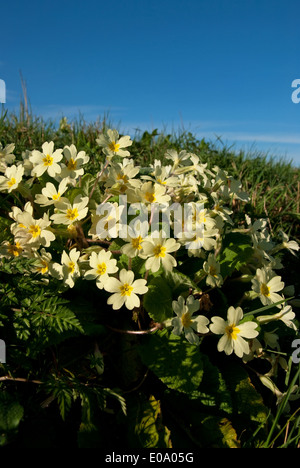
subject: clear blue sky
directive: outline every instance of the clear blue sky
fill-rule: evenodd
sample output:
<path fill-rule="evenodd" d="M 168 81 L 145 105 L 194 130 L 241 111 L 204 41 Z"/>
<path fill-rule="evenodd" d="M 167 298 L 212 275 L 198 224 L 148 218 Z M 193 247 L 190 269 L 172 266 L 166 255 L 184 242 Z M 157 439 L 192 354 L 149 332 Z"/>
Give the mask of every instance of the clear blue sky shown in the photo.
<path fill-rule="evenodd" d="M 91 0 L 15 1 L 1 2 L 0 79 L 5 80 L 7 88 L 7 109 L 17 109 L 22 95 L 20 70 L 26 83 L 33 112 L 46 118 L 78 117 L 80 111 L 87 120 L 95 120 L 107 113 L 120 129 L 134 136 L 134 128 L 151 130 L 157 128 L 178 131 L 181 127 L 213 142 L 218 135 L 228 144 L 234 144 L 235 149 L 251 147 L 291 158 L 300 166 L 300 105 L 292 102 L 292 80 L 300 78 L 300 0 L 131 0 L 101 1 Z"/>

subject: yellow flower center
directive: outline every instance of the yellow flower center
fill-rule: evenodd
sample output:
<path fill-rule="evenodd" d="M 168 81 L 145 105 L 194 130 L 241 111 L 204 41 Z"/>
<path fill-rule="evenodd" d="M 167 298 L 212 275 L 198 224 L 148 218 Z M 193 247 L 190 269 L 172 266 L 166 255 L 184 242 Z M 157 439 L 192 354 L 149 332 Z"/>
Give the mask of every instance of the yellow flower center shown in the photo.
<path fill-rule="evenodd" d="M 118 144 L 114 141 L 112 141 L 108 146 L 108 147 L 111 151 L 116 152 L 119 150 L 120 146 L 119 144 Z"/>
<path fill-rule="evenodd" d="M 37 271 L 43 274 L 47 273 L 48 269 L 48 264 L 45 260 L 41 260 L 41 266 L 37 268 Z"/>
<path fill-rule="evenodd" d="M 76 161 L 72 158 L 70 158 L 69 162 L 68 160 L 67 168 L 70 170 L 75 170 L 77 166 L 77 161 Z"/>
<path fill-rule="evenodd" d="M 122 180 L 125 184 L 128 183 L 129 179 L 127 175 L 119 173 L 117 176 L 117 180 Z"/>
<path fill-rule="evenodd" d="M 151 203 L 155 202 L 156 198 L 154 193 L 150 192 L 146 192 L 145 196 L 146 202 L 147 200 L 150 204 Z"/>
<path fill-rule="evenodd" d="M 158 183 L 162 185 L 166 185 L 166 181 L 162 181 L 162 179 L 158 178 L 157 180 L 157 184 Z"/>
<path fill-rule="evenodd" d="M 228 338 L 236 340 L 237 339 L 237 335 L 240 333 L 240 329 L 235 326 L 237 325 L 233 324 L 232 325 L 228 325 L 225 329 L 226 335 L 227 333 Z"/>
<path fill-rule="evenodd" d="M 121 295 L 122 296 L 130 296 L 133 289 L 133 287 L 127 283 L 125 283 L 120 287 Z"/>
<path fill-rule="evenodd" d="M 217 275 L 217 271 L 215 267 L 211 265 L 209 268 L 209 273 L 211 276 L 216 277 Z"/>
<path fill-rule="evenodd" d="M 73 221 L 78 217 L 79 213 L 78 214 L 78 209 L 76 208 L 72 209 L 70 207 L 67 211 L 66 217 L 70 220 Z"/>
<path fill-rule="evenodd" d="M 141 242 L 142 244 L 142 240 L 141 236 L 136 237 L 138 238 L 133 238 L 131 241 L 133 248 L 140 250 L 142 249 Z"/>
<path fill-rule="evenodd" d="M 75 270 L 75 263 L 73 262 L 69 262 L 68 266 L 68 270 L 70 274 L 73 274 Z"/>
<path fill-rule="evenodd" d="M 41 233 L 41 228 L 37 225 L 31 225 L 28 230 L 29 232 L 32 236 L 34 238 L 38 237 Z"/>
<path fill-rule="evenodd" d="M 53 163 L 53 157 L 51 157 L 48 153 L 43 159 L 44 165 L 47 166 L 51 166 Z"/>
<path fill-rule="evenodd" d="M 261 285 L 260 290 L 262 295 L 268 297 L 270 296 L 270 288 L 264 283 L 262 284 Z"/>
<path fill-rule="evenodd" d="M 98 275 L 102 275 L 106 272 L 107 268 L 105 263 L 101 263 L 103 264 L 98 264 L 97 267 L 97 273 Z"/>
<path fill-rule="evenodd" d="M 13 176 L 8 183 L 8 186 L 11 187 L 16 184 L 16 180 Z"/>
<path fill-rule="evenodd" d="M 54 200 L 59 200 L 61 195 L 60 195 L 59 191 L 58 193 L 53 195 L 52 198 Z"/>
<path fill-rule="evenodd" d="M 199 213 L 195 212 L 197 213 L 194 213 L 193 217 L 193 221 L 196 222 L 198 221 L 199 224 L 206 223 L 205 213 L 201 212 Z"/>
<path fill-rule="evenodd" d="M 9 244 L 8 246 L 8 250 L 9 254 L 15 256 L 15 257 L 19 256 L 23 249 L 19 243 L 20 242 L 16 242 L 16 244 Z"/>
<path fill-rule="evenodd" d="M 186 328 L 190 327 L 192 325 L 191 314 L 188 312 L 187 312 L 183 314 L 181 318 L 182 325 Z"/>
<path fill-rule="evenodd" d="M 166 248 L 160 245 L 156 245 L 158 246 L 155 246 L 153 251 L 154 255 L 156 258 L 161 257 L 165 257 L 166 252 Z"/>

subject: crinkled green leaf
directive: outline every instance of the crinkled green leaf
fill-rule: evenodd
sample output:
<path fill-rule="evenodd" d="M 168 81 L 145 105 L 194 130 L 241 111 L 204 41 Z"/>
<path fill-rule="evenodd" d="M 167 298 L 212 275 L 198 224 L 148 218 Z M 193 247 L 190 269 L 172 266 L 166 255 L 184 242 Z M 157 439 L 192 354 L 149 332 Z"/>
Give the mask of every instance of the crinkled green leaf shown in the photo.
<path fill-rule="evenodd" d="M 142 360 L 161 381 L 170 388 L 182 392 L 189 394 L 191 396 L 197 391 L 203 377 L 203 362 L 201 354 L 198 347 L 191 344 L 183 337 L 174 336 L 169 330 L 165 329 L 145 338 L 139 348 L 140 353 Z"/>
<path fill-rule="evenodd" d="M 230 275 L 235 270 L 239 270 L 241 266 L 245 264 L 253 254 L 253 248 L 251 242 L 251 238 L 246 235 L 238 233 L 231 233 L 226 236 L 223 244 L 223 248 L 218 259 L 220 263 L 221 269 L 221 273 L 223 278 Z"/>
<path fill-rule="evenodd" d="M 169 429 L 163 424 L 162 419 L 161 406 L 159 401 L 152 395 L 150 396 L 149 400 L 141 394 L 130 407 L 129 420 L 130 431 L 131 435 L 129 435 L 129 445 L 141 448 L 170 448 L 171 446 Z"/>
<path fill-rule="evenodd" d="M 147 285 L 149 289 L 148 290 L 143 299 L 143 304 L 145 309 L 153 320 L 157 322 L 162 322 L 173 316 L 172 305 L 172 292 L 167 282 L 164 277 L 159 276 L 152 279 Z"/>

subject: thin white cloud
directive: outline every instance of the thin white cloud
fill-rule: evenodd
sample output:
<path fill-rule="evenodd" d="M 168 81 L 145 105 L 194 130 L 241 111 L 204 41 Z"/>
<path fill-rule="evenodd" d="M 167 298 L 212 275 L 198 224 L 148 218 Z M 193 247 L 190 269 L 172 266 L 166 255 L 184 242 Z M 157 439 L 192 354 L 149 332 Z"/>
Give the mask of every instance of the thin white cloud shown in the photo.
<path fill-rule="evenodd" d="M 271 134 L 243 133 L 226 132 L 222 133 L 222 137 L 232 141 L 236 141 L 249 142 L 249 141 L 256 142 L 271 143 L 277 144 L 275 143 L 284 144 L 300 144 L 300 134 L 276 134 L 278 133 Z"/>
<path fill-rule="evenodd" d="M 59 119 L 62 117 L 66 117 L 70 119 L 78 118 L 81 114 L 85 120 L 89 121 L 96 120 L 100 117 L 106 116 L 119 117 L 123 114 L 126 109 L 119 107 L 109 107 L 94 105 L 66 105 L 50 104 L 52 105 L 38 106 L 32 106 L 32 110 L 34 115 L 42 116 L 45 119 Z"/>

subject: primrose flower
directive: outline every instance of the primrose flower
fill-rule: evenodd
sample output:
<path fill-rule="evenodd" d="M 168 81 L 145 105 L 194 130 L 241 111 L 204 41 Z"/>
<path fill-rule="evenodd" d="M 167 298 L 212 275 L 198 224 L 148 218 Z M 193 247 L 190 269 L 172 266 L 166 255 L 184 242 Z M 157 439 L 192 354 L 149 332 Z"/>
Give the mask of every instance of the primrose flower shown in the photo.
<path fill-rule="evenodd" d="M 32 255 L 32 249 L 29 247 L 25 245 L 21 245 L 21 243 L 17 241 L 13 243 L 4 240 L 0 246 L 0 258 L 4 257 L 5 258 L 27 257 L 31 257 Z"/>
<path fill-rule="evenodd" d="M 220 287 L 223 283 L 223 279 L 220 273 L 220 266 L 219 262 L 216 261 L 214 254 L 210 253 L 208 256 L 207 261 L 205 261 L 203 265 L 203 269 L 207 276 L 206 279 L 206 284 L 210 286 L 215 287 L 215 286 Z"/>
<path fill-rule="evenodd" d="M 54 263 L 49 267 L 49 271 L 52 275 L 54 277 L 58 279 L 63 281 L 63 283 L 71 288 L 74 287 L 75 281 L 80 275 L 80 271 L 79 267 L 78 262 L 80 256 L 80 252 L 75 248 L 68 253 L 64 250 L 61 256 L 61 264 Z"/>
<path fill-rule="evenodd" d="M 76 222 L 82 219 L 86 216 L 88 212 L 88 208 L 87 206 L 89 201 L 89 197 L 82 197 L 81 195 L 77 195 L 75 198 L 73 203 L 70 203 L 68 200 L 57 203 L 56 207 L 59 212 L 52 215 L 50 219 L 52 219 L 55 224 L 62 224 L 70 226 Z"/>
<path fill-rule="evenodd" d="M 3 148 L 2 144 L 0 142 L 0 171 L 4 173 L 7 167 L 7 164 L 12 164 L 15 160 L 15 156 L 13 152 L 15 148 L 15 144 L 9 144 L 7 145 Z"/>
<path fill-rule="evenodd" d="M 161 265 L 166 271 L 171 271 L 177 264 L 176 259 L 170 254 L 176 251 L 180 248 L 180 244 L 176 242 L 175 238 L 167 238 L 163 237 L 163 233 L 161 230 L 160 232 L 154 231 L 143 244 L 143 256 L 148 257 L 145 264 L 146 269 L 150 270 L 154 273 L 158 271 Z"/>
<path fill-rule="evenodd" d="M 61 167 L 58 163 L 62 160 L 62 149 L 58 149 L 54 151 L 54 142 L 45 142 L 42 146 L 42 152 L 37 150 L 33 150 L 29 159 L 33 166 L 31 173 L 32 176 L 41 177 L 46 171 L 50 177 L 55 177 L 61 173 Z"/>
<path fill-rule="evenodd" d="M 76 179 L 84 174 L 84 170 L 82 166 L 88 162 L 90 158 L 86 153 L 85 151 L 81 151 L 77 152 L 76 146 L 73 144 L 70 146 L 65 146 L 63 150 L 63 154 L 65 158 L 65 163 L 62 163 L 61 168 L 62 166 L 61 177 L 64 178 L 68 178 L 72 180 Z"/>
<path fill-rule="evenodd" d="M 296 331 L 298 329 L 293 321 L 294 320 L 296 315 L 295 314 L 292 310 L 292 307 L 288 305 L 283 307 L 280 312 L 277 313 L 272 315 L 257 316 L 257 321 L 261 324 L 268 323 L 274 321 L 281 320 L 287 327 L 292 328 Z"/>
<path fill-rule="evenodd" d="M 161 161 L 159 160 L 155 160 L 154 163 L 153 172 L 149 175 L 145 175 L 141 177 L 144 180 L 149 180 L 155 183 L 163 185 L 170 187 L 175 187 L 178 183 L 178 178 L 173 175 L 172 174 L 172 167 L 171 165 L 167 166 L 162 166 Z"/>
<path fill-rule="evenodd" d="M 209 320 L 205 316 L 199 315 L 193 318 L 193 314 L 198 311 L 200 307 L 200 303 L 192 296 L 188 296 L 185 303 L 183 296 L 179 296 L 178 300 L 172 302 L 173 309 L 177 316 L 171 320 L 171 325 L 174 327 L 172 331 L 174 335 L 180 336 L 183 331 L 187 340 L 193 344 L 199 344 L 199 337 L 194 332 L 205 334 L 209 332 L 209 328 L 207 327 Z"/>
<path fill-rule="evenodd" d="M 105 182 L 105 186 L 109 189 L 109 193 L 119 194 L 123 194 L 130 188 L 139 186 L 140 181 L 134 178 L 138 173 L 140 168 L 135 166 L 133 162 L 125 157 L 121 163 L 113 163 L 109 169 L 108 176 Z"/>
<path fill-rule="evenodd" d="M 126 255 L 130 258 L 133 258 L 137 256 L 143 257 L 143 243 L 146 239 L 148 235 L 148 223 L 149 222 L 145 221 L 141 223 L 138 221 L 132 226 L 128 225 L 127 230 L 127 236 L 125 240 L 125 244 L 121 248 L 122 253 Z"/>
<path fill-rule="evenodd" d="M 128 310 L 132 310 L 132 309 L 140 306 L 140 299 L 137 294 L 144 294 L 148 291 L 148 287 L 146 285 L 146 280 L 142 279 L 138 279 L 134 280 L 134 274 L 132 270 L 128 271 L 122 269 L 119 274 L 119 279 L 113 277 L 109 277 L 106 281 L 104 285 L 104 289 L 109 292 L 114 293 L 107 299 L 107 304 L 111 305 L 114 310 L 120 309 L 124 304 Z"/>
<path fill-rule="evenodd" d="M 192 209 L 191 224 L 197 228 L 198 227 L 199 229 L 203 227 L 206 230 L 212 230 L 216 228 L 216 223 L 217 225 L 216 219 L 212 216 L 212 212 L 204 208 L 202 203 L 194 203 L 194 202 L 189 205 Z"/>
<path fill-rule="evenodd" d="M 179 154 L 176 150 L 170 149 L 165 154 L 165 158 L 173 161 L 173 166 L 172 170 L 176 169 L 178 166 L 183 165 L 188 165 L 192 164 L 190 159 L 191 153 L 189 153 L 185 150 L 180 151 Z"/>
<path fill-rule="evenodd" d="M 153 183 L 150 181 L 145 182 L 137 192 L 137 195 L 142 203 L 149 204 L 156 203 L 164 205 L 167 205 L 171 199 L 169 195 L 166 192 L 166 187 L 163 185 L 157 183 Z"/>
<path fill-rule="evenodd" d="M 6 168 L 4 176 L 0 176 L 0 191 L 6 191 L 9 193 L 16 189 L 21 181 L 24 173 L 24 168 L 20 165 L 18 166 L 14 165 Z"/>
<path fill-rule="evenodd" d="M 17 218 L 20 214 L 25 213 L 29 213 L 32 217 L 33 213 L 33 207 L 31 203 L 27 202 L 24 206 L 23 212 L 19 207 L 13 205 L 11 213 L 9 211 L 9 215 L 14 221 L 10 227 L 11 231 L 13 235 L 22 227 L 24 227 L 25 226 L 19 223 L 18 224 Z"/>
<path fill-rule="evenodd" d="M 220 233 L 217 229 L 207 230 L 200 226 L 196 230 L 192 229 L 191 230 L 185 229 L 183 233 L 180 234 L 180 238 L 181 242 L 185 244 L 186 249 L 188 249 L 188 255 L 201 256 L 201 249 L 209 251 L 216 247 L 216 241 L 215 237 Z"/>
<path fill-rule="evenodd" d="M 123 149 L 132 145 L 132 141 L 128 135 L 120 137 L 117 130 L 108 129 L 106 133 L 101 134 L 96 141 L 102 148 L 102 150 L 107 157 L 107 158 L 111 158 L 116 155 L 122 157 L 126 157 L 130 156 L 130 152 Z"/>
<path fill-rule="evenodd" d="M 282 301 L 283 297 L 276 293 L 284 288 L 284 282 L 281 281 L 281 277 L 276 275 L 271 269 L 267 268 L 262 269 L 257 269 L 255 277 L 251 280 L 252 282 L 252 288 L 257 294 L 261 301 L 263 305 L 270 305 L 277 302 Z M 280 308 L 280 304 L 276 306 Z"/>
<path fill-rule="evenodd" d="M 64 193 L 67 189 L 67 183 L 68 183 L 67 179 L 65 179 L 60 182 L 58 189 L 57 189 L 53 183 L 49 182 L 47 182 L 45 187 L 42 190 L 42 194 L 37 194 L 35 198 L 35 203 L 39 204 L 44 207 L 47 206 L 54 204 L 54 205 L 62 201 L 67 201 L 67 199 L 62 199 L 63 192 Z"/>
<path fill-rule="evenodd" d="M 22 161 L 21 163 L 24 169 L 24 175 L 26 176 L 30 176 L 33 168 L 33 164 L 29 159 L 31 155 L 31 150 L 30 152 L 27 148 L 26 150 L 22 152 L 21 157 L 22 155 Z"/>
<path fill-rule="evenodd" d="M 52 260 L 52 256 L 50 252 L 48 252 L 43 248 L 40 253 L 36 251 L 35 255 L 37 259 L 37 263 L 35 265 L 35 271 L 40 274 L 45 275 L 49 272 L 49 268 Z"/>
<path fill-rule="evenodd" d="M 111 258 L 111 252 L 102 250 L 98 254 L 93 251 L 90 257 L 89 262 L 91 269 L 87 271 L 84 276 L 86 280 L 92 280 L 96 279 L 96 285 L 99 289 L 103 289 L 105 283 L 109 277 L 109 274 L 117 273 L 118 269 L 116 259 Z"/>
<path fill-rule="evenodd" d="M 256 329 L 258 325 L 254 322 L 249 321 L 242 323 L 240 323 L 243 317 L 243 310 L 239 307 L 235 308 L 231 306 L 228 310 L 227 317 L 227 321 L 220 317 L 216 316 L 211 319 L 212 323 L 210 327 L 211 332 L 219 335 L 223 335 L 219 340 L 217 348 L 220 352 L 224 351 L 228 356 L 234 352 L 237 356 L 241 358 L 245 355 L 249 355 L 250 351 L 249 343 L 244 339 L 252 339 L 258 336 L 258 332 Z"/>
<path fill-rule="evenodd" d="M 106 239 L 113 238 L 117 237 L 122 224 L 122 221 L 124 214 L 126 218 L 125 204 L 120 205 L 116 202 L 112 203 L 109 202 L 98 205 L 97 210 L 91 210 L 92 224 L 88 233 L 92 238 L 97 239 Z"/>
<path fill-rule="evenodd" d="M 14 228 L 15 240 L 22 245 L 27 244 L 32 247 L 36 248 L 40 245 L 43 245 L 45 247 L 49 247 L 51 242 L 55 240 L 55 236 L 53 232 L 49 229 L 51 224 L 47 214 L 45 213 L 42 218 L 38 219 L 34 219 L 30 212 L 25 211 L 20 213 L 16 217 L 17 223 Z"/>
<path fill-rule="evenodd" d="M 296 241 L 290 240 L 288 235 L 282 231 L 280 232 L 282 239 L 282 243 L 279 247 L 285 248 L 289 250 L 293 255 L 297 255 L 295 253 L 295 251 L 299 251 L 299 245 Z"/>

